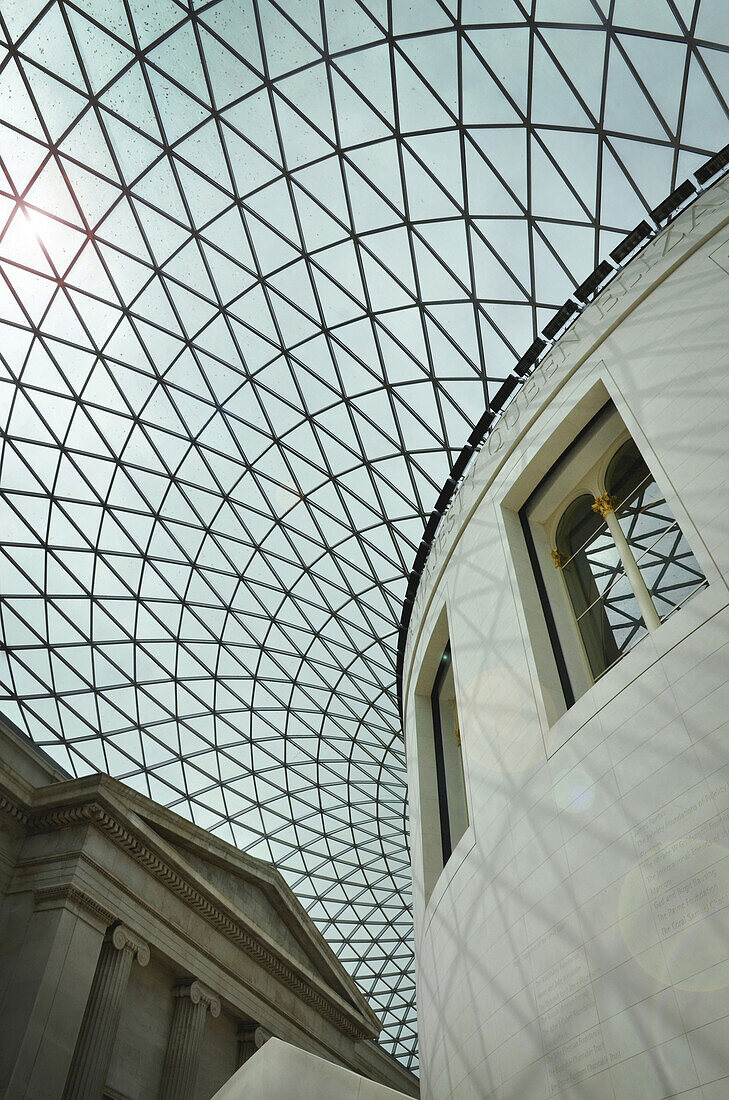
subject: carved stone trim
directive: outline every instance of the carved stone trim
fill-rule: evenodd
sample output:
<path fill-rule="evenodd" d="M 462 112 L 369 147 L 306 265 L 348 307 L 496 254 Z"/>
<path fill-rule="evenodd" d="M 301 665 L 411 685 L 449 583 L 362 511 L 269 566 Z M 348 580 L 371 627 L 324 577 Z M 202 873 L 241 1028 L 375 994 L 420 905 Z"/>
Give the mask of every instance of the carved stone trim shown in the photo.
<path fill-rule="evenodd" d="M 0 811 L 11 817 L 15 818 L 20 824 L 26 825 L 28 820 L 28 815 L 20 805 L 5 792 L 0 792 Z"/>
<path fill-rule="evenodd" d="M 198 980 L 186 980 L 173 988 L 173 996 L 177 998 L 184 997 L 189 997 L 193 1004 L 203 1003 L 209 1010 L 212 1017 L 217 1018 L 221 1011 L 221 1001 L 215 993 Z"/>
<path fill-rule="evenodd" d="M 88 822 L 99 828 L 117 845 L 144 867 L 223 935 L 238 946 L 279 981 L 324 1016 L 342 1033 L 355 1040 L 374 1038 L 378 1033 L 376 1029 L 347 1014 L 279 958 L 264 944 L 210 901 L 167 863 L 153 852 L 108 812 L 98 801 L 88 802 L 36 811 L 28 816 L 28 832 L 37 833 Z"/>
<path fill-rule="evenodd" d="M 32 834 L 42 833 L 54 829 L 92 822 L 99 823 L 104 816 L 110 819 L 100 804 L 95 802 L 83 802 L 73 805 L 53 807 L 49 809 L 31 810 L 28 815 L 28 831 Z"/>
<path fill-rule="evenodd" d="M 36 908 L 58 901 L 69 901 L 86 910 L 107 926 L 115 921 L 115 916 L 100 903 L 75 885 L 69 884 L 62 884 L 38 888 L 33 891 L 34 901 Z"/>

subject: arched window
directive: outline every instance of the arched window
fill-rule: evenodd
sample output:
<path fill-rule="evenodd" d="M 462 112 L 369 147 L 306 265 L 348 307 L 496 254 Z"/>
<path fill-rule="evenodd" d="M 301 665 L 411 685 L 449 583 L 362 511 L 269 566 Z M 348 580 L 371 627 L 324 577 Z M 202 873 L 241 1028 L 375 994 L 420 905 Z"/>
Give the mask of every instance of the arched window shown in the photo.
<path fill-rule="evenodd" d="M 537 581 L 555 656 L 558 677 L 568 706 L 646 634 L 658 630 L 664 620 L 708 582 L 663 494 L 615 407 L 608 403 L 548 473 L 522 509 L 522 524 L 537 573 Z M 550 554 L 557 571 L 549 565 Z"/>
<path fill-rule="evenodd" d="M 690 547 L 655 480 L 633 441 L 629 440 L 617 450 L 608 468 L 605 481 L 607 492 L 617 499 L 616 516 L 637 563 L 658 617 L 662 621 L 699 589 L 705 586 L 706 580 Z"/>
<path fill-rule="evenodd" d="M 586 494 L 579 497 L 568 506 L 559 523 L 556 542 L 559 561 L 593 677 L 597 678 L 618 659 L 620 655 L 645 633 L 646 629 L 635 595 L 625 576 L 621 559 L 604 519 L 593 507 L 594 497 Z"/>

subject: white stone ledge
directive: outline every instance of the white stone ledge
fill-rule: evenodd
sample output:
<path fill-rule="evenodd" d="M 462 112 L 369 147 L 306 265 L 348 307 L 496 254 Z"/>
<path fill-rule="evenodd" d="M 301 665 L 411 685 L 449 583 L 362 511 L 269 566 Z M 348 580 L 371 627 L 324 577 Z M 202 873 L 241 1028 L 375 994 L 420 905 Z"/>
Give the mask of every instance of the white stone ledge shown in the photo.
<path fill-rule="evenodd" d="M 404 1100 L 406 1094 L 393 1090 L 282 1041 L 272 1036 L 228 1081 L 211 1100 L 291 1100 L 294 1096 L 298 1100 Z"/>

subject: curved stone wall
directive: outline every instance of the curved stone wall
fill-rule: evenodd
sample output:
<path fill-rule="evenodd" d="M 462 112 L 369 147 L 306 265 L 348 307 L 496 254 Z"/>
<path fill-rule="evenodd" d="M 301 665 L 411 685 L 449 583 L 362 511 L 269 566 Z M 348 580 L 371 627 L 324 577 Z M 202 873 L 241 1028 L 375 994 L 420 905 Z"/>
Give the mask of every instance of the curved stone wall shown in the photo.
<path fill-rule="evenodd" d="M 405 652 L 403 690 L 410 785 L 419 1018 L 423 1089 L 425 1098 L 659 1097 L 729 1095 L 729 523 L 726 486 L 729 459 L 729 183 L 708 190 L 610 284 L 540 365 L 480 452 L 443 520 L 420 585 Z M 710 584 L 614 666 L 566 710 L 517 512 L 549 468 L 607 399 L 611 399 L 653 471 Z M 427 697 L 436 659 L 450 637 L 470 824 L 441 873 L 433 827 L 433 778 L 426 758 Z"/>

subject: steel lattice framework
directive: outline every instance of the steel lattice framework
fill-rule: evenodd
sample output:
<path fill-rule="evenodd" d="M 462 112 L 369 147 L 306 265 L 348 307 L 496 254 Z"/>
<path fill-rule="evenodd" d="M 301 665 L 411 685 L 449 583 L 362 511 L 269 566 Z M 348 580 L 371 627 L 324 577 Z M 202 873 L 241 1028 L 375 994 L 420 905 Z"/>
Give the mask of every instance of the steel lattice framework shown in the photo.
<path fill-rule="evenodd" d="M 0 7 L 0 235 L 1 599 L 3 710 L 69 771 L 107 770 L 232 842 L 278 865 L 385 1021 L 384 1045 L 408 1065 L 416 1056 L 403 746 L 395 696 L 395 647 L 405 580 L 428 515 L 455 457 L 496 389 L 564 298 L 650 209 L 729 138 L 729 15 L 723 0 L 5 0 Z"/>

